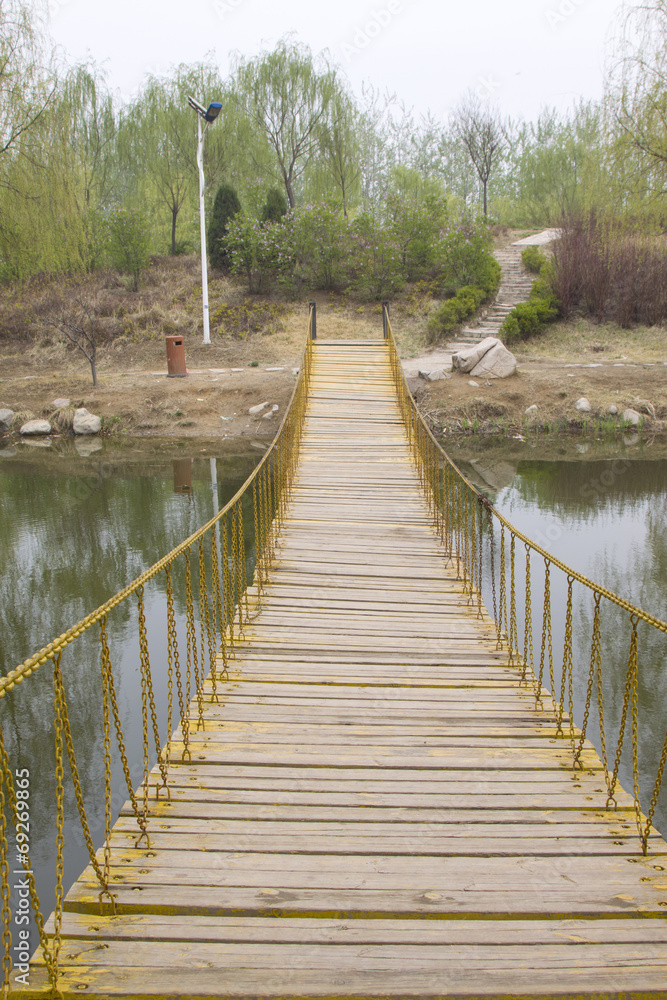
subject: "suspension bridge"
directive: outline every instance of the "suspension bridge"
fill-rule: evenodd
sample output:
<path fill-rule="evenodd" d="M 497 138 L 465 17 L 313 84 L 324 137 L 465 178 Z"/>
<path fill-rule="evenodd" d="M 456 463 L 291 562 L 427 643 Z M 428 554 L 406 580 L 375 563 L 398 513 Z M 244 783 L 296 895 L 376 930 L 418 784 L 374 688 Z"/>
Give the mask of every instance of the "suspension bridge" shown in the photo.
<path fill-rule="evenodd" d="M 645 804 L 640 799 L 637 692 L 641 677 L 638 624 L 666 633 L 666 625 L 560 563 L 507 522 L 452 464 L 426 428 L 406 388 L 386 308 L 381 339 L 369 343 L 315 340 L 314 313 L 293 401 L 272 447 L 241 491 L 218 516 L 104 605 L 0 680 L 2 698 L 25 697 L 36 670 L 52 672 L 57 799 L 53 817 L 56 887 L 52 916 L 38 896 L 28 851 L 22 862 L 40 940 L 21 983 L 13 967 L 8 879 L 23 804 L 5 739 L 0 746 L 4 991 L 8 996 L 248 998 L 270 997 L 653 998 L 667 995 L 667 845 L 653 827 L 667 753 L 666 740 Z M 92 628 L 98 632 L 105 788 L 105 841 L 97 851 L 91 834 L 65 683 L 70 646 Z M 142 683 L 143 781 L 134 789 L 123 734 L 108 635 L 118 606 L 134 606 Z M 607 605 L 626 622 L 628 661 L 619 725 L 608 722 L 601 637 Z M 574 719 L 572 615 L 584 591 L 592 596 L 591 650 L 583 717 Z M 90 863 L 67 893 L 62 882 L 66 781 L 71 783 Z M 144 603 L 148 581 L 163 587 L 167 662 L 151 662 Z M 562 661 L 556 662 L 551 580 L 560 573 L 566 581 Z M 129 798 L 114 824 L 110 804 L 112 760 L 121 764 Z M 176 578 L 185 585 L 184 630 L 177 627 Z M 159 718 L 154 691 L 159 683 L 168 689 L 167 719 Z M 618 774 L 627 754 L 634 788 L 622 790 Z M 602 740 L 599 754 L 586 735 L 594 717 Z M 540 606 L 532 608 L 533 574 L 541 577 Z M 248 528 L 254 535 L 254 565 L 248 570 Z M 482 604 L 482 581 L 488 580 L 489 610 Z"/>

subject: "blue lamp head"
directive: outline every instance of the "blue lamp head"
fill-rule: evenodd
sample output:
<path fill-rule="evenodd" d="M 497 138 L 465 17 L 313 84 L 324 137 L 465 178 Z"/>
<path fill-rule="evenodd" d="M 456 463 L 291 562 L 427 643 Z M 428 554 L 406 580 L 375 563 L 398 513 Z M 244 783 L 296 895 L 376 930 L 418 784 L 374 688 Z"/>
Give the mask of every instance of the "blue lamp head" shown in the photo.
<path fill-rule="evenodd" d="M 208 107 L 205 114 L 203 116 L 205 121 L 210 123 L 215 121 L 219 114 L 222 107 L 222 104 L 219 102 L 211 102 Z"/>

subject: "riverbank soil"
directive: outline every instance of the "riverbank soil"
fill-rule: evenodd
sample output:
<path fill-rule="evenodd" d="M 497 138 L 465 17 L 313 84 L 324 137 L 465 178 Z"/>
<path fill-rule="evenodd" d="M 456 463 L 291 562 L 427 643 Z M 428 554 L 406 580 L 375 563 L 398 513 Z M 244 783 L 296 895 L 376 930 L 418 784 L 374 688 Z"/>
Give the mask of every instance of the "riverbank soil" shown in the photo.
<path fill-rule="evenodd" d="M 147 286 L 133 294 L 111 277 L 90 276 L 67 290 L 70 299 L 95 304 L 98 333 L 97 361 L 98 385 L 93 387 L 89 362 L 51 323 L 62 311 L 62 294 L 46 283 L 21 289 L 0 289 L 0 406 L 34 417 L 51 416 L 60 397 L 103 417 L 103 434 L 114 435 L 272 439 L 293 391 L 308 324 L 307 304 L 286 302 L 266 296 L 247 296 L 242 286 L 221 275 L 211 278 L 211 345 L 202 345 L 200 283 L 195 259 L 179 258 L 158 263 Z M 609 407 L 637 409 L 645 417 L 644 434 L 664 431 L 667 419 L 667 331 L 659 328 L 626 330 L 582 321 L 554 324 L 544 334 L 514 349 L 520 365 L 516 375 L 506 380 L 480 380 L 456 373 L 439 381 L 428 381 L 417 373 L 447 367 L 456 344 L 427 347 L 426 322 L 434 303 L 408 289 L 391 307 L 392 323 L 411 389 L 434 430 L 444 433 L 522 433 L 530 429 L 620 430 L 620 416 L 610 417 Z M 364 304 L 336 294 L 316 294 L 319 338 L 366 339 L 382 335 L 379 303 Z M 184 377 L 167 377 L 165 334 L 183 334 L 188 374 Z M 592 412 L 583 415 L 574 406 L 582 396 L 589 400 Z M 249 408 L 267 403 L 260 414 L 249 414 Z"/>

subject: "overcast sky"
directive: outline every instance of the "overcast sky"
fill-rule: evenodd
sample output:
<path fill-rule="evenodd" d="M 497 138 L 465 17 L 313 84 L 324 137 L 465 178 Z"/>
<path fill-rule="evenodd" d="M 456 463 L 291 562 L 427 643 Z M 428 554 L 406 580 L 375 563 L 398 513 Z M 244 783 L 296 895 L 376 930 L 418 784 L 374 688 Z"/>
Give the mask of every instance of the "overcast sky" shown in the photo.
<path fill-rule="evenodd" d="M 505 114 L 534 118 L 544 105 L 566 108 L 579 98 L 598 98 L 602 95 L 605 43 L 620 0 L 370 0 L 336 0 L 335 4 L 308 0 L 49 0 L 52 35 L 71 62 L 92 58 L 107 71 L 109 84 L 127 98 L 136 93 L 147 74 L 167 74 L 174 65 L 204 60 L 210 53 L 227 77 L 233 51 L 252 57 L 291 31 L 316 53 L 325 49 L 345 71 L 357 95 L 364 81 L 393 92 L 418 114 L 429 110 L 442 119 L 470 88 L 492 98 Z M 216 95 L 199 95 L 205 101 Z"/>

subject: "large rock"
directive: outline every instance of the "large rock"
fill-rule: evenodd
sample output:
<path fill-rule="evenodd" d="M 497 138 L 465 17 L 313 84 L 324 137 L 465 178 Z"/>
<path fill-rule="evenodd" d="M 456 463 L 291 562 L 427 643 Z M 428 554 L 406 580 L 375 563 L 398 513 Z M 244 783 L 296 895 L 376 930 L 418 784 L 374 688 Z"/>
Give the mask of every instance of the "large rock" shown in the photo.
<path fill-rule="evenodd" d="M 575 407 L 578 411 L 587 413 L 591 412 L 592 408 L 589 401 L 586 397 L 582 397 L 575 402 Z"/>
<path fill-rule="evenodd" d="M 73 428 L 74 434 L 84 435 L 87 434 L 96 434 L 100 432 L 102 424 L 100 417 L 92 414 L 85 408 L 80 408 L 75 411 L 73 421 Z"/>
<path fill-rule="evenodd" d="M 496 345 L 502 343 L 495 337 L 487 337 L 472 348 L 452 355 L 452 364 L 453 368 L 463 373 L 473 372 L 471 371 L 479 363 L 486 353 Z"/>
<path fill-rule="evenodd" d="M 515 356 L 498 340 L 483 356 L 476 366 L 472 370 L 470 374 L 476 377 L 497 378 L 506 378 L 515 374 L 517 369 L 517 362 Z"/>
<path fill-rule="evenodd" d="M 0 409 L 0 432 L 6 432 L 11 430 L 13 418 L 14 418 L 14 411 L 8 408 Z"/>
<path fill-rule="evenodd" d="M 629 408 L 622 412 L 622 420 L 626 423 L 632 426 L 639 426 L 644 420 L 643 415 L 633 409 Z"/>
<path fill-rule="evenodd" d="M 34 436 L 47 435 L 52 432 L 51 424 L 47 420 L 35 419 L 27 422 L 20 427 L 20 434 L 23 436 Z"/>

